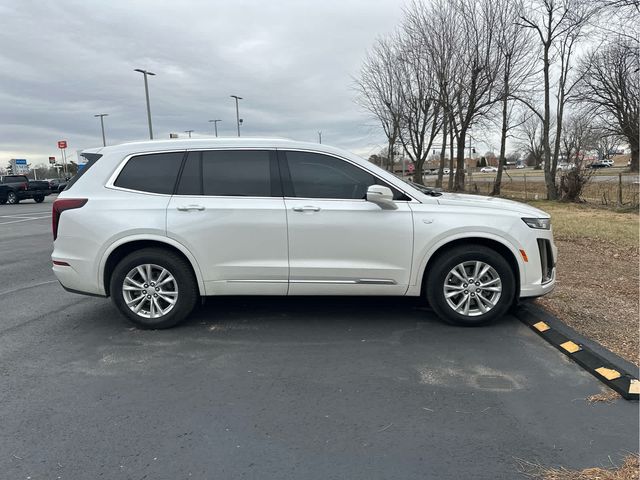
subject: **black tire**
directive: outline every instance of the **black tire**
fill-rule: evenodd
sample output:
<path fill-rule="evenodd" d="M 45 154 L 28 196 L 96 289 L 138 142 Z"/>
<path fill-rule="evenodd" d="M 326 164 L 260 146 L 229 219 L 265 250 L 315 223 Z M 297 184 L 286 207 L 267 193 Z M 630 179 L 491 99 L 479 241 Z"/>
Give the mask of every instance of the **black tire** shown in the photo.
<path fill-rule="evenodd" d="M 36 203 L 42 203 L 44 201 L 45 197 L 43 196 L 36 196 L 33 198 Z"/>
<path fill-rule="evenodd" d="M 7 203 L 7 199 L 6 198 L 4 199 L 0 199 L 0 205 L 3 205 Z"/>
<path fill-rule="evenodd" d="M 7 203 L 10 204 L 18 204 L 20 200 L 18 197 L 18 195 L 13 191 L 9 191 L 8 194 L 7 199 Z"/>
<path fill-rule="evenodd" d="M 184 321 L 192 311 L 196 304 L 199 295 L 197 283 L 191 265 L 181 257 L 170 251 L 158 248 L 146 248 L 134 252 L 128 255 L 117 264 L 111 276 L 110 283 L 110 293 L 113 301 L 120 312 L 139 328 L 148 329 L 163 329 L 175 326 Z M 147 264 L 152 264 L 168 270 L 174 278 L 177 285 L 178 296 L 173 308 L 164 315 L 156 318 L 147 318 L 134 312 L 127 306 L 122 289 L 127 274 L 135 267 Z"/>
<path fill-rule="evenodd" d="M 501 254 L 490 248 L 482 245 L 472 244 L 455 247 L 440 254 L 429 267 L 429 271 L 426 280 L 426 295 L 430 305 L 440 318 L 449 323 L 464 326 L 479 326 L 487 324 L 504 315 L 513 303 L 516 287 L 515 277 L 512 269 L 507 261 Z M 502 289 L 500 296 L 494 307 L 487 312 L 476 316 L 469 316 L 456 312 L 453 307 L 449 305 L 445 297 L 444 287 L 449 273 L 458 265 L 465 262 L 474 262 L 477 261 L 483 262 L 492 267 L 499 277 Z M 473 300 L 475 306 L 479 300 Z"/>

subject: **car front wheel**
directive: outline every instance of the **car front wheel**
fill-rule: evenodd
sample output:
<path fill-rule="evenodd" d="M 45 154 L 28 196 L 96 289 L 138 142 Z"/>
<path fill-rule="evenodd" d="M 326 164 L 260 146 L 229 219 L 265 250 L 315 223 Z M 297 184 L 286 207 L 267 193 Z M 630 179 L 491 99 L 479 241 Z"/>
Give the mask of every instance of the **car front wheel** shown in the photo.
<path fill-rule="evenodd" d="M 12 191 L 11 190 L 8 194 L 7 201 L 8 204 L 15 204 L 19 203 L 19 199 L 16 193 Z"/>
<path fill-rule="evenodd" d="M 172 252 L 154 248 L 148 248 L 131 253 L 118 263 L 111 277 L 110 290 L 113 301 L 122 314 L 139 327 L 147 329 L 160 329 L 173 327 L 186 319 L 194 308 L 198 297 L 198 287 L 191 268 L 187 261 Z"/>
<path fill-rule="evenodd" d="M 486 324 L 502 316 L 513 303 L 515 292 L 515 279 L 513 271 L 505 258 L 493 249 L 480 245 L 457 246 L 436 258 L 428 273 L 426 291 L 429 303 L 439 316 L 449 323 L 466 326 L 477 326 Z"/>

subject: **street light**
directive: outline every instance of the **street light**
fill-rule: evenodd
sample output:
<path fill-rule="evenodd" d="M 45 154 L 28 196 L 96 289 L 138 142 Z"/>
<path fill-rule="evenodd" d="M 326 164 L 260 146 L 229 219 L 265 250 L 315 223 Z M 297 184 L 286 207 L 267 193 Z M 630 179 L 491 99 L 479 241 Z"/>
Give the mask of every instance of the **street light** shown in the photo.
<path fill-rule="evenodd" d="M 239 110 L 238 101 L 243 99 L 240 97 L 236 95 L 230 95 L 230 97 L 235 99 L 236 110 L 237 128 L 237 136 L 240 137 L 240 125 L 241 123 L 239 115 Z"/>
<path fill-rule="evenodd" d="M 103 142 L 103 146 L 106 146 L 106 142 L 104 126 L 104 122 L 103 117 L 108 116 L 108 114 L 97 114 L 93 116 L 95 117 L 99 117 L 100 119 L 102 135 Z"/>
<path fill-rule="evenodd" d="M 317 134 L 318 132 L 318 139 L 320 144 L 322 144 L 322 131 L 318 131 Z"/>
<path fill-rule="evenodd" d="M 209 123 L 212 123 L 213 121 L 214 125 L 215 136 L 216 138 L 218 137 L 217 124 L 218 122 L 222 122 L 221 121 L 220 119 L 217 119 L 213 120 L 208 120 Z"/>
<path fill-rule="evenodd" d="M 188 133 L 190 139 L 191 137 L 191 133 L 195 131 L 193 130 L 188 130 L 183 132 Z"/>
<path fill-rule="evenodd" d="M 134 71 L 142 73 L 144 77 L 144 81 L 146 100 L 148 123 L 150 139 L 153 139 L 153 134 L 151 117 L 149 95 L 148 86 L 147 75 L 155 76 L 155 73 L 141 69 L 134 69 Z"/>

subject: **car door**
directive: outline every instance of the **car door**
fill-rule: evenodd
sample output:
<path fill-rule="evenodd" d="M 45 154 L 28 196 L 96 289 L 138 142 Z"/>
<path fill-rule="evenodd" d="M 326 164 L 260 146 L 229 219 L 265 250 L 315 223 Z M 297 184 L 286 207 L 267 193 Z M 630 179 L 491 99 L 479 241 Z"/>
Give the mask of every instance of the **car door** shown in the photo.
<path fill-rule="evenodd" d="M 207 295 L 234 294 L 249 294 L 286 295 L 288 278 L 287 230 L 285 207 L 281 189 L 275 150 L 226 150 L 189 151 L 175 193 L 170 201 L 167 212 L 167 235 L 186 246 L 195 257 L 202 272 Z"/>
<path fill-rule="evenodd" d="M 408 204 L 410 198 L 395 189 L 397 210 L 385 210 L 365 199 L 368 186 L 378 183 L 388 185 L 361 167 L 344 159 L 320 153 L 288 150 L 279 152 L 288 225 L 289 259 L 289 295 L 317 294 L 358 295 L 368 294 L 403 295 L 406 291 L 410 280 L 413 243 L 413 229 L 412 212 Z"/>

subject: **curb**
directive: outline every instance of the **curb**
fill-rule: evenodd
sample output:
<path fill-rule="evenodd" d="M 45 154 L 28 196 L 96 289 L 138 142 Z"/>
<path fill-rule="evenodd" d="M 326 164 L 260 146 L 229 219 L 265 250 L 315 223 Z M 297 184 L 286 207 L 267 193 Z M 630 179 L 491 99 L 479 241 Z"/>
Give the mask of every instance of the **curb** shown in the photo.
<path fill-rule="evenodd" d="M 640 397 L 640 382 L 638 378 L 637 367 L 604 348 L 599 344 L 582 336 L 545 310 L 528 303 L 522 303 L 515 313 L 516 317 L 544 339 L 607 386 L 621 395 L 624 399 L 638 401 Z"/>

